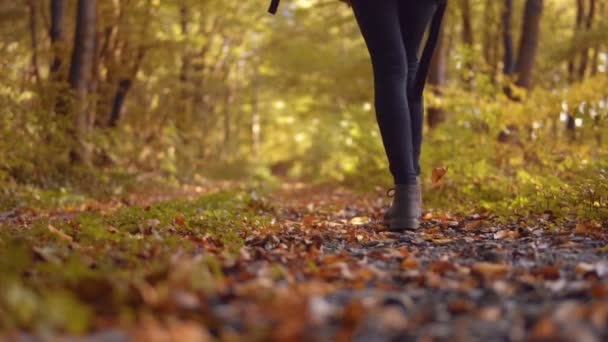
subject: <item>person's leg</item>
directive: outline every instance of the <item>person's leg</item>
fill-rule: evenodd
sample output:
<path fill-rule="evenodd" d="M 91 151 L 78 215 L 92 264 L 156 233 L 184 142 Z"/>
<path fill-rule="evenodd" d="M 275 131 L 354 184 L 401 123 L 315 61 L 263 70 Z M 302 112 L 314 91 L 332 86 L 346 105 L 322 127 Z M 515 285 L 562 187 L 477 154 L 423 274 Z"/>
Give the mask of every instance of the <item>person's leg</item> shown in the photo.
<path fill-rule="evenodd" d="M 413 155 L 414 167 L 418 176 L 421 172 L 420 167 L 420 160 L 424 120 L 424 104 L 422 94 L 413 91 L 418 70 L 419 59 L 419 55 L 424 34 L 437 8 L 437 1 L 433 0 L 403 0 L 398 1 L 400 25 L 405 46 L 408 64 L 408 74 L 407 95 L 410 112 L 412 132 L 413 148 Z"/>
<path fill-rule="evenodd" d="M 416 171 L 414 165 L 414 158 L 411 119 L 407 97 L 407 58 L 401 32 L 399 16 L 399 0 L 352 0 L 352 7 L 358 24 L 367 46 L 371 57 L 374 76 L 374 85 L 376 116 L 389 162 L 391 172 L 394 178 L 395 184 L 416 184 Z"/>

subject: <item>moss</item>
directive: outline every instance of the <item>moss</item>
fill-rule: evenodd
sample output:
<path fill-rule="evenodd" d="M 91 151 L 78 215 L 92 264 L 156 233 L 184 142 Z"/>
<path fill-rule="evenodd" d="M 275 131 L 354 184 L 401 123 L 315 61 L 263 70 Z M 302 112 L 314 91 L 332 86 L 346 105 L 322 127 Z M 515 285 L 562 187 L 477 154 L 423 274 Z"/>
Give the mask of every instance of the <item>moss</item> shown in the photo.
<path fill-rule="evenodd" d="M 31 330 L 67 331 L 75 334 L 86 331 L 94 324 L 92 317 L 101 314 L 132 315 L 133 311 L 126 309 L 155 311 L 155 307 L 141 297 L 141 289 L 152 287 L 162 296 L 170 282 L 178 282 L 177 286 L 193 291 L 215 292 L 223 277 L 223 265 L 213 253 L 236 253 L 240 248 L 247 229 L 269 223 L 270 219 L 256 206 L 251 205 L 253 198 L 244 190 L 213 193 L 191 201 L 186 200 L 170 201 L 143 208 L 137 207 L 125 208 L 112 212 L 85 212 L 70 218 L 54 219 L 40 218 L 27 227 L 1 227 L 0 232 L 0 278 L 5 279 L 0 286 L 0 312 L 8 318 L 0 320 L 0 328 L 17 328 Z M 187 256 L 185 261 L 175 266 L 171 260 L 177 255 Z M 189 266 L 191 258 L 197 255 L 203 256 Z"/>

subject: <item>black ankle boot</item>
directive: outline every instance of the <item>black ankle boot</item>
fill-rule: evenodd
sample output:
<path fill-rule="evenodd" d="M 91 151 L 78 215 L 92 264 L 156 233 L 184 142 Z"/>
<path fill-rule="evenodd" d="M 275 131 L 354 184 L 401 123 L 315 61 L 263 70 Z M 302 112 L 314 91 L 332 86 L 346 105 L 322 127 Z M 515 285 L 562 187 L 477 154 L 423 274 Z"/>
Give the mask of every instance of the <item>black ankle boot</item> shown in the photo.
<path fill-rule="evenodd" d="M 417 184 L 396 184 L 394 188 L 389 190 L 389 192 L 393 189 L 394 198 L 391 206 L 384 215 L 384 223 L 388 226 L 389 230 L 398 230 L 415 229 L 419 228 L 419 219 L 422 214 L 422 204 L 421 185 L 419 179 L 417 178 Z"/>

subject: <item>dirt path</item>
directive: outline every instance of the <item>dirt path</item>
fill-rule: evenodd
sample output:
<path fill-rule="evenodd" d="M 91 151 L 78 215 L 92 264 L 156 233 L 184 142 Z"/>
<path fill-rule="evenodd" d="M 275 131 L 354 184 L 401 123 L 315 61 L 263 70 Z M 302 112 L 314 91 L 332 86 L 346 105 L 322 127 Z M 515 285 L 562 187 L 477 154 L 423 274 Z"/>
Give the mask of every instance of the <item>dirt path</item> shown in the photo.
<path fill-rule="evenodd" d="M 247 256 L 250 260 L 240 270 L 255 276 L 259 285 L 279 290 L 269 303 L 258 302 L 256 318 L 259 324 L 267 317 L 277 339 L 298 338 L 321 340 L 344 338 L 366 341 L 422 339 L 427 340 L 547 340 L 608 341 L 608 241 L 605 229 L 579 226 L 563 230 L 583 233 L 549 233 L 546 226 L 552 217 L 539 217 L 528 221 L 536 223 L 499 223 L 492 217 L 473 215 L 466 217 L 435 217 L 428 212 L 420 231 L 399 233 L 384 232 L 379 224 L 384 199 L 374 196 L 361 196 L 330 188 L 286 188 L 272 198 L 278 229 L 247 238 Z M 222 315 L 229 311 L 220 310 L 220 318 L 228 324 L 241 315 Z M 236 305 L 246 311 L 247 306 Z"/>
<path fill-rule="evenodd" d="M 385 232 L 379 220 L 388 201 L 381 193 L 361 195 L 331 186 L 310 186 L 289 184 L 267 197 L 255 198 L 247 207 L 270 219 L 270 224 L 244 223 L 244 245 L 237 255 L 226 253 L 214 239 L 190 237 L 179 230 L 186 226 L 187 217 L 177 216 L 166 229 L 144 227 L 136 232 L 137 238 L 156 245 L 137 257 L 172 259 L 168 270 L 137 284 L 135 291 L 139 301 L 133 300 L 139 311 L 136 327 L 121 328 L 115 312 L 104 316 L 102 309 L 95 321 L 96 332 L 87 339 L 93 341 L 203 341 L 216 339 L 230 341 L 246 340 L 307 341 L 512 341 L 538 340 L 555 341 L 608 341 L 608 235 L 606 229 L 574 221 L 559 229 L 551 228 L 553 219 L 550 215 L 520 219 L 507 224 L 488 214 L 474 214 L 464 217 L 426 213 L 421 230 L 399 233 Z M 168 250 L 162 255 L 163 237 L 195 240 L 196 246 L 191 250 Z M 66 225 L 65 234 L 72 234 Z"/>

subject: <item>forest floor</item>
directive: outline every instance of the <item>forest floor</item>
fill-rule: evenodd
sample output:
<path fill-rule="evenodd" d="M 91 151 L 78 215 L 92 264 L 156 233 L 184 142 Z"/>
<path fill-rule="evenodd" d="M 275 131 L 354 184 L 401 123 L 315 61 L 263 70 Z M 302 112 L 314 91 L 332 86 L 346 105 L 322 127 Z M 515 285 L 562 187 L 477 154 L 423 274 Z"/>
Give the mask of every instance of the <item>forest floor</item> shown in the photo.
<path fill-rule="evenodd" d="M 544 340 L 549 341 L 608 341 L 608 228 L 573 219 L 556 229 L 550 212 L 536 217 L 499 218 L 489 213 L 448 214 L 426 211 L 421 230 L 397 233 L 385 231 L 380 220 L 389 200 L 381 193 L 358 194 L 336 186 L 317 186 L 289 183 L 263 196 L 250 191 L 223 190 L 212 194 L 191 193 L 186 200 L 151 203 L 135 199 L 129 203 L 84 208 L 68 213 L 25 210 L 0 215 L 0 245 L 12 247 L 0 252 L 0 271 L 8 276 L 0 300 L 0 325 L 10 330 L 5 337 L 85 335 L 90 341 L 120 341 L 129 339 L 145 341 L 253 340 L 464 341 Z"/>

